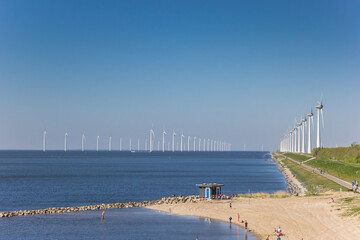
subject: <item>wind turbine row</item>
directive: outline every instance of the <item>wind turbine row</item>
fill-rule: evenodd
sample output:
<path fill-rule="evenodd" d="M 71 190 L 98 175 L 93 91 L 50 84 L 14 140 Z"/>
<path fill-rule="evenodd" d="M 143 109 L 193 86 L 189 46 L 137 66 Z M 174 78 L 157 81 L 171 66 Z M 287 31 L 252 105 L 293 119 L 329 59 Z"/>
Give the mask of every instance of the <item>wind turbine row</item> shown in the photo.
<path fill-rule="evenodd" d="M 311 134 L 314 127 L 313 118 L 314 115 L 312 109 L 311 109 L 310 113 L 301 118 L 299 122 L 296 122 L 295 127 L 288 131 L 280 141 L 280 152 L 306 153 L 312 153 L 312 138 Z M 322 99 L 315 107 L 317 110 L 316 143 L 316 148 L 321 148 L 322 146 L 321 140 L 320 123 L 320 117 L 322 122 L 322 129 L 324 126 L 323 108 Z M 307 135 L 307 141 L 306 138 L 306 133 Z M 309 118 L 307 120 L 306 116 Z M 306 145 L 306 141 L 307 143 L 307 148 Z"/>
<path fill-rule="evenodd" d="M 202 138 L 194 136 L 193 139 L 193 146 L 192 150 L 195 152 L 205 151 L 209 152 L 222 151 L 231 151 L 231 144 L 226 141 L 210 139 L 211 138 Z M 179 136 L 181 141 L 178 141 L 176 132 L 173 129 L 171 143 L 172 148 L 170 150 L 170 142 L 168 142 L 167 149 L 165 148 L 166 144 L 166 137 L 167 133 L 164 128 L 162 135 L 162 152 L 169 151 L 176 152 L 174 151 L 186 152 L 184 151 L 190 152 L 192 144 L 191 143 L 191 137 L 187 135 L 187 147 L 185 141 L 185 136 L 183 133 Z M 154 152 L 155 131 L 152 129 L 150 129 L 149 134 L 149 150 L 147 148 L 147 143 L 148 139 L 145 137 L 145 151 Z M 86 140 L 85 133 L 81 134 L 81 151 L 84 152 Z M 43 152 L 47 151 L 46 150 L 46 145 L 47 129 L 43 133 Z M 64 139 L 64 152 L 68 151 L 67 150 L 68 134 L 69 133 L 65 132 Z M 110 152 L 112 149 L 112 136 L 108 136 L 108 151 Z M 99 149 L 100 136 L 96 136 L 96 150 L 98 153 Z M 129 140 L 129 151 L 134 152 L 132 148 L 132 137 Z M 138 139 L 137 151 L 140 151 L 140 139 Z M 120 138 L 120 146 L 119 150 L 122 151 L 122 138 Z M 158 140 L 158 151 L 160 151 L 160 140 Z M 180 144 L 180 150 L 179 147 L 179 142 Z"/>

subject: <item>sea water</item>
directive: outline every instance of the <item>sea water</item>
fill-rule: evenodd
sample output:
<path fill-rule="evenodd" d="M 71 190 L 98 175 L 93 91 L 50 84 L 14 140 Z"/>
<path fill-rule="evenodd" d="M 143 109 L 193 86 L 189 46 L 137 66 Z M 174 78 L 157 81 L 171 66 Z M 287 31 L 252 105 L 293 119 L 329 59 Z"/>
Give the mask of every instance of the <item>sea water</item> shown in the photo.
<path fill-rule="evenodd" d="M 78 206 L 107 203 L 154 200 L 173 195 L 198 195 L 197 183 L 218 183 L 225 184 L 221 192 L 227 195 L 236 193 L 273 192 L 286 189 L 286 184 L 283 177 L 273 162 L 268 160 L 271 158 L 268 152 L 157 152 L 114 152 L 49 151 L 44 153 L 39 151 L 0 151 L 0 211 L 26 210 L 39 209 L 51 207 L 61 207 Z M 49 223 L 49 228 L 61 229 L 66 222 L 82 222 L 75 219 L 98 218 L 98 214 L 91 212 L 83 212 L 61 215 L 53 215 L 18 217 L 10 219 L 0 219 L 0 229 L 22 225 L 24 229 L 30 228 L 33 222 L 39 221 L 45 224 Z M 184 226 L 192 221 L 198 221 L 197 218 L 186 218 L 155 214 L 149 210 L 134 209 L 109 210 L 114 213 L 115 222 L 136 218 L 140 221 L 145 220 L 135 212 L 144 211 L 152 216 L 159 219 L 158 228 L 162 228 L 166 235 L 167 229 L 160 226 L 170 218 L 179 223 L 183 221 Z M 145 233 L 154 230 L 150 221 L 142 226 L 141 230 L 147 237 L 138 239 L 162 239 L 153 237 Z M 117 239 L 137 239 L 131 237 L 131 228 L 127 227 L 129 234 Z M 97 227 L 79 225 L 78 231 L 88 227 L 90 232 Z M 225 224 L 227 231 L 237 237 L 237 232 L 228 228 Z M 69 234 L 69 239 L 76 239 L 75 235 Z M 120 218 L 122 213 L 127 214 L 126 218 Z M 190 239 L 183 237 L 170 239 Z M 109 231 L 116 234 L 117 229 Z M 40 234 L 33 233 L 40 239 Z M 197 229 L 196 225 L 202 225 L 198 223 L 192 228 Z M 105 224 L 110 224 L 107 218 Z"/>

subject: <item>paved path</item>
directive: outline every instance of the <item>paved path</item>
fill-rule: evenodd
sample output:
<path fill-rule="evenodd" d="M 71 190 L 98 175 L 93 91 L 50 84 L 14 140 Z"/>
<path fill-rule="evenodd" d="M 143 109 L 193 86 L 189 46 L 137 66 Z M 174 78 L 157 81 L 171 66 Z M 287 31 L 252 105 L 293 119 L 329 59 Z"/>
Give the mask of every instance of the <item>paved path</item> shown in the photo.
<path fill-rule="evenodd" d="M 348 189 L 350 189 L 352 188 L 352 184 L 343 180 L 333 176 L 326 173 L 321 174 L 320 171 L 315 168 L 311 167 L 307 165 L 303 164 L 305 162 L 300 162 L 293 159 L 289 157 L 279 153 L 275 153 L 273 154 L 278 155 L 288 159 L 312 171 L 313 172 L 325 177 L 337 183 L 342 186 L 343 186 Z M 358 189 L 357 192 L 360 192 L 360 189 Z M 311 159 L 310 159 L 306 161 L 313 160 Z"/>

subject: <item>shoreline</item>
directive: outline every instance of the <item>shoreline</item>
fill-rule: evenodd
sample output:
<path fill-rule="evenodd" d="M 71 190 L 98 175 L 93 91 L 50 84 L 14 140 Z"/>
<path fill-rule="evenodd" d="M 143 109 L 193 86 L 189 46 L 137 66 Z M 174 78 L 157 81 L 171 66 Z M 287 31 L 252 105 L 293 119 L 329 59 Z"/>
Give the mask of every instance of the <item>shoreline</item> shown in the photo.
<path fill-rule="evenodd" d="M 287 189 L 291 195 L 305 196 L 305 194 L 307 190 L 302 184 L 288 168 L 281 165 L 280 161 L 282 160 L 280 158 L 279 160 L 274 156 L 276 156 L 275 153 L 271 152 L 272 160 L 273 161 L 274 161 L 277 166 L 279 171 L 281 172 L 284 177 L 286 181 L 287 187 Z"/>

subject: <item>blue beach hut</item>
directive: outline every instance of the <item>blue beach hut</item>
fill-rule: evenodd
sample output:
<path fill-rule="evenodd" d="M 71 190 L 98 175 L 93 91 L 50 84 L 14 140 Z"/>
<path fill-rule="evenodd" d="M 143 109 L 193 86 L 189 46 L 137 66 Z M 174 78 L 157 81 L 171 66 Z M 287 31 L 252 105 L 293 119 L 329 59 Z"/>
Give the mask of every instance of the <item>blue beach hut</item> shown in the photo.
<path fill-rule="evenodd" d="M 217 196 L 221 195 L 221 187 L 225 185 L 224 184 L 210 183 L 205 183 L 201 184 L 196 184 L 197 187 L 199 187 L 199 197 L 202 198 L 211 199 L 214 195 Z"/>

